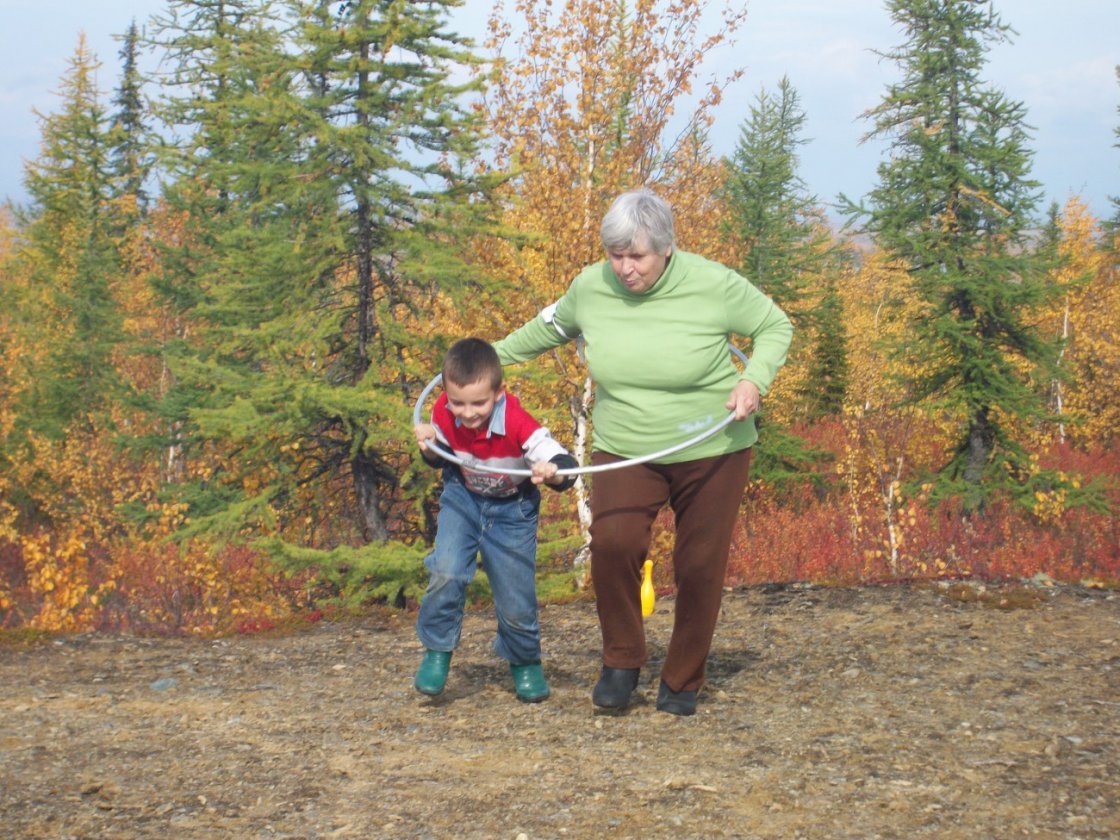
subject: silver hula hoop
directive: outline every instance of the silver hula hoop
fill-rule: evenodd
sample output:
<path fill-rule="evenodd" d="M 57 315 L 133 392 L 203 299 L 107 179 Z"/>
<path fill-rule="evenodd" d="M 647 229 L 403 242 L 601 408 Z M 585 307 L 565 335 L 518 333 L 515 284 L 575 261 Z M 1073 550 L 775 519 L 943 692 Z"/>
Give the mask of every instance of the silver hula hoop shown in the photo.
<path fill-rule="evenodd" d="M 555 475 L 562 476 L 581 475 L 633 466 L 666 457 L 704 441 L 730 424 L 734 418 L 734 411 L 704 431 L 680 443 L 657 452 L 608 464 L 593 466 L 587 466 L 558 470 Z M 505 468 L 498 468 L 468 463 L 447 451 L 433 441 L 429 441 L 429 449 L 445 460 L 471 471 L 492 473 L 517 476 L 532 476 L 532 471 L 527 469 Z M 442 374 L 437 374 L 428 384 L 418 397 L 413 410 L 413 422 L 414 426 L 424 422 L 421 417 L 422 407 L 429 394 L 442 382 Z M 729 344 L 730 351 L 742 361 L 744 365 L 749 364 L 749 358 L 735 346 Z"/>

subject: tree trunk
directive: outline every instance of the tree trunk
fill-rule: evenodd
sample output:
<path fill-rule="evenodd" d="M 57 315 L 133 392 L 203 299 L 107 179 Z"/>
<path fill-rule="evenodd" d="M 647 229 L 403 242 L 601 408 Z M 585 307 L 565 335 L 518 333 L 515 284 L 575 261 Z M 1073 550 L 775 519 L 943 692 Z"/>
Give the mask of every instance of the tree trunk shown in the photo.
<path fill-rule="evenodd" d="M 584 386 L 579 396 L 571 398 L 570 409 L 574 427 L 573 455 L 579 464 L 586 463 L 590 450 L 589 419 L 593 390 L 593 381 L 588 375 L 584 380 Z M 573 563 L 574 570 L 580 573 L 581 587 L 590 583 L 590 536 L 591 514 L 587 483 L 581 475 L 574 485 L 577 512 L 583 544 L 577 553 Z"/>
<path fill-rule="evenodd" d="M 983 493 L 982 486 L 983 475 L 994 448 L 995 431 L 989 416 L 989 408 L 985 406 L 977 410 L 970 422 L 967 444 L 967 459 L 964 472 L 964 479 L 966 483 L 965 508 L 968 513 L 977 512 L 983 507 Z"/>
<path fill-rule="evenodd" d="M 380 495 L 378 488 L 379 472 L 376 465 L 367 457 L 360 453 L 351 460 L 352 473 L 359 504 L 358 513 L 364 539 L 368 542 L 383 543 L 389 541 L 389 534 L 379 508 Z"/>
<path fill-rule="evenodd" d="M 1064 407 L 1062 382 L 1059 376 L 1053 380 L 1052 387 L 1054 396 L 1055 412 L 1059 418 L 1058 428 L 1059 432 L 1059 442 L 1065 444 L 1065 424 L 1062 418 Z M 1070 296 L 1066 294 L 1063 317 L 1062 339 L 1061 348 L 1057 360 L 1057 365 L 1060 369 L 1069 342 L 1070 320 Z"/>
<path fill-rule="evenodd" d="M 370 203 L 364 191 L 369 187 L 363 183 L 358 190 L 356 213 L 358 262 L 357 268 L 358 298 L 358 368 L 355 382 L 362 377 L 370 364 L 370 341 L 374 332 L 373 311 L 373 253 L 374 247 Z M 368 127 L 369 117 L 362 105 L 369 95 L 369 73 L 363 69 L 358 73 L 357 112 L 357 121 L 364 130 Z M 369 60 L 369 43 L 363 43 L 359 49 L 363 67 Z"/>

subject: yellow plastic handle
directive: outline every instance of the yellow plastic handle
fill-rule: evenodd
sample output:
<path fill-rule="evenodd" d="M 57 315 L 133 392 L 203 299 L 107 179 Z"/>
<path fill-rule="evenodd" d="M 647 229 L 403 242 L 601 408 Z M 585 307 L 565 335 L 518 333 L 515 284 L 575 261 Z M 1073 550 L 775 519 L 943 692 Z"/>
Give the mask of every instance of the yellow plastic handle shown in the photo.
<path fill-rule="evenodd" d="M 650 560 L 645 560 L 643 567 L 643 578 L 640 589 L 642 612 L 643 617 L 648 617 L 653 613 L 656 599 L 652 579 L 652 572 L 653 562 Z"/>

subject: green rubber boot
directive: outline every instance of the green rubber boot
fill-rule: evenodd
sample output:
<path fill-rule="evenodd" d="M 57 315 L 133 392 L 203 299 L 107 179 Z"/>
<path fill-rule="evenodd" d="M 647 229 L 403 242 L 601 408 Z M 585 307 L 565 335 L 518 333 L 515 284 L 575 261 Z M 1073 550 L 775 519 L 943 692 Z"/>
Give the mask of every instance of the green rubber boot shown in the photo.
<path fill-rule="evenodd" d="M 516 695 L 520 701 L 533 703 L 542 701 L 550 696 L 550 689 L 543 672 L 540 662 L 523 665 L 511 665 L 510 669 L 514 680 Z"/>
<path fill-rule="evenodd" d="M 416 689 L 421 693 L 432 696 L 438 695 L 443 692 L 448 676 L 451 657 L 451 652 L 444 652 L 427 650 L 417 671 L 414 684 Z"/>

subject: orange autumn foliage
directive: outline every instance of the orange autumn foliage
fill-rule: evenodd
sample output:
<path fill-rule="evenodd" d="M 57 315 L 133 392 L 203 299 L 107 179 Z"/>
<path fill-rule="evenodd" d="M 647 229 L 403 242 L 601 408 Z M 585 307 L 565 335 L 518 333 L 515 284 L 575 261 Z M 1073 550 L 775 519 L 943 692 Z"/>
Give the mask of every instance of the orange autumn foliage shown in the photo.
<path fill-rule="evenodd" d="M 496 168 L 513 170 L 515 177 L 506 190 L 506 226 L 525 238 L 480 241 L 478 258 L 519 286 L 526 300 L 509 314 L 511 322 L 522 320 L 559 296 L 579 269 L 602 258 L 598 229 L 603 214 L 618 192 L 644 185 L 655 186 L 676 209 L 682 247 L 706 251 L 717 243 L 721 209 L 714 203 L 722 173 L 703 137 L 727 82 L 710 82 L 674 138 L 671 134 L 676 109 L 690 93 L 705 56 L 741 25 L 745 12 L 728 16 L 716 34 L 702 38 L 698 25 L 709 3 L 697 0 L 667 4 L 645 0 L 629 6 L 581 0 L 567 3 L 558 11 L 550 5 L 518 0 L 514 9 L 523 19 L 523 32 L 514 42 L 512 25 L 502 17 L 505 9 L 499 4 L 491 20 L 490 46 L 498 53 L 496 76 L 485 105 L 497 146 Z"/>
<path fill-rule="evenodd" d="M 1064 261 L 1054 280 L 1068 289 L 1059 309 L 1049 314 L 1046 332 L 1064 342 L 1060 365 L 1069 375 L 1069 382 L 1053 386 L 1051 407 L 1062 419 L 1061 435 L 1068 433 L 1071 440 L 1083 446 L 1115 439 L 1120 422 L 1120 400 L 1115 399 L 1120 390 L 1120 270 L 1114 256 L 1102 247 L 1104 236 L 1099 223 L 1080 199 L 1072 198 L 1067 202 L 1060 220 L 1059 256 Z"/>
<path fill-rule="evenodd" d="M 20 378 L 29 354 L 41 354 L 50 341 L 33 342 L 34 334 L 15 329 L 7 318 L 0 318 L 0 354 L 5 374 L 0 375 L 0 451 L 5 457 L 0 477 L 0 625 L 23 625 L 49 631 L 82 631 L 99 628 L 207 631 L 230 625 L 243 616 L 279 615 L 291 610 L 293 586 L 255 557 L 237 556 L 232 550 L 192 543 L 179 547 L 166 541 L 183 516 L 181 506 L 159 501 L 170 461 L 168 453 L 147 455 L 121 448 L 121 433 L 137 438 L 154 430 L 151 418 L 119 401 L 100 414 L 78 414 L 61 438 L 49 437 L 27 429 L 17 431 L 13 407 L 30 384 Z M 133 348 L 172 328 L 167 315 L 155 305 L 148 274 L 159 269 L 150 237 L 172 234 L 141 226 L 131 230 L 122 245 L 126 266 L 109 286 L 122 311 L 126 337 L 110 358 L 122 376 L 137 392 L 157 392 L 168 384 L 159 354 L 137 353 Z M 27 279 L 9 247 L 12 238 L 6 227 L 0 229 L 0 267 L 9 293 L 29 292 Z M 162 223 L 171 217 L 155 216 Z"/>

